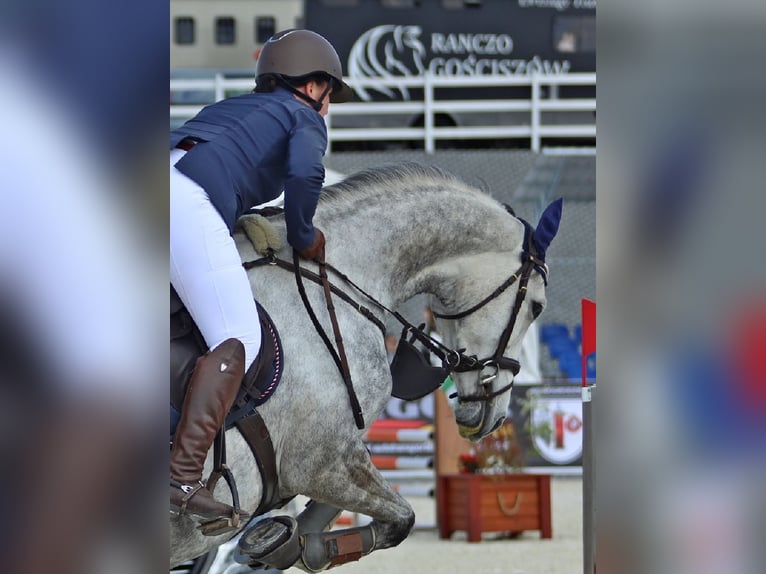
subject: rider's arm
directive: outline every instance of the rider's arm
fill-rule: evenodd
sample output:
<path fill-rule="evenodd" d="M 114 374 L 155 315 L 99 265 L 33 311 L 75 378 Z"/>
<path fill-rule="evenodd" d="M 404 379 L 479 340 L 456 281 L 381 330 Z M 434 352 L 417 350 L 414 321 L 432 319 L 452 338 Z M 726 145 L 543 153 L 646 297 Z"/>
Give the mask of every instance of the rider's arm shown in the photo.
<path fill-rule="evenodd" d="M 325 123 L 319 114 L 310 108 L 295 113 L 295 121 L 288 146 L 284 202 L 288 241 L 295 249 L 302 250 L 311 246 L 315 239 L 315 229 L 312 222 L 324 179 L 324 168 L 322 160 L 327 146 L 327 136 Z"/>

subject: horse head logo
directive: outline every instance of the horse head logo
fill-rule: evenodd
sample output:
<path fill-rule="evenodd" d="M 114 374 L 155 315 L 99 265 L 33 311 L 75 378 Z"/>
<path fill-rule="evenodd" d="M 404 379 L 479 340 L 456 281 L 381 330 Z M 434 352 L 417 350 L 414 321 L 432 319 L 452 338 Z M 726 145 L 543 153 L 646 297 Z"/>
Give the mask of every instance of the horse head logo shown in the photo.
<path fill-rule="evenodd" d="M 426 54 L 425 47 L 420 39 L 422 31 L 421 26 L 381 25 L 369 30 L 359 37 L 352 47 L 349 55 L 348 68 L 350 77 L 358 79 L 376 78 L 391 79 L 397 77 L 410 77 L 423 74 L 425 70 L 424 61 Z M 374 90 L 390 98 L 395 98 L 394 90 L 388 87 L 372 88 L 358 86 L 353 89 L 363 101 L 370 101 L 372 97 L 368 90 Z M 397 88 L 403 100 L 409 100 L 409 94 L 406 87 Z"/>

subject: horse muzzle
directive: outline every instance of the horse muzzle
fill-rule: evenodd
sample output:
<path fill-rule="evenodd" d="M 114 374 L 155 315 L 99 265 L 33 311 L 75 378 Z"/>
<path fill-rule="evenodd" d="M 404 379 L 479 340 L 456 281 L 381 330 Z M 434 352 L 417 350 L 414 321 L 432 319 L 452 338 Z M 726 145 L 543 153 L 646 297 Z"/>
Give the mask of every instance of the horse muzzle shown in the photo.
<path fill-rule="evenodd" d="M 459 402 L 455 409 L 455 418 L 458 425 L 459 434 L 464 438 L 472 439 L 479 434 L 484 424 L 485 409 L 486 403 L 474 402 L 469 402 L 465 403 Z"/>
<path fill-rule="evenodd" d="M 495 391 L 491 390 L 493 385 L 498 383 L 501 378 L 495 365 L 494 371 L 483 370 L 479 372 L 479 387 L 482 391 L 476 395 L 462 397 L 458 396 L 458 402 L 455 408 L 455 416 L 460 436 L 473 441 L 479 440 L 499 428 L 506 416 L 506 412 L 494 413 L 495 409 L 490 409 L 490 404 L 494 405 L 496 398 L 512 388 L 513 378 L 506 385 Z"/>
<path fill-rule="evenodd" d="M 468 426 L 464 425 L 458 422 L 458 429 L 460 436 L 472 441 L 477 441 L 497 430 L 502 424 L 505 419 L 505 416 L 501 415 L 497 417 L 491 425 L 484 425 L 485 413 L 482 412 L 481 417 L 481 421 L 478 425 Z"/>

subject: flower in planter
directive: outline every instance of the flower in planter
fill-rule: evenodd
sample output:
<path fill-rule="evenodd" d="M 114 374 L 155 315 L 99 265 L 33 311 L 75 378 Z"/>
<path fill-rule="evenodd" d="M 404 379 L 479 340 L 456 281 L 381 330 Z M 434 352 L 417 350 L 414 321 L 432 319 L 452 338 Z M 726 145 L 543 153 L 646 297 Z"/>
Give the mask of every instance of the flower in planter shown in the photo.
<path fill-rule="evenodd" d="M 467 453 L 463 453 L 459 455 L 458 460 L 458 468 L 460 473 L 476 473 L 479 467 L 478 459 L 476 454 L 473 450 Z"/>

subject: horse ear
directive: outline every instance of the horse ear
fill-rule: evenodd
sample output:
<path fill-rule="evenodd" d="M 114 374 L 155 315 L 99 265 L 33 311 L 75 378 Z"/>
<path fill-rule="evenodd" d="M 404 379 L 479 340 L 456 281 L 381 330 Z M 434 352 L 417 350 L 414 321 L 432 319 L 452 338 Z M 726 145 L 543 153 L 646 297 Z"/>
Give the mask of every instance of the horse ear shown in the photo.
<path fill-rule="evenodd" d="M 563 198 L 560 198 L 553 202 L 546 207 L 541 216 L 533 235 L 534 243 L 540 257 L 544 260 L 546 250 L 557 233 L 562 215 L 563 203 Z"/>

